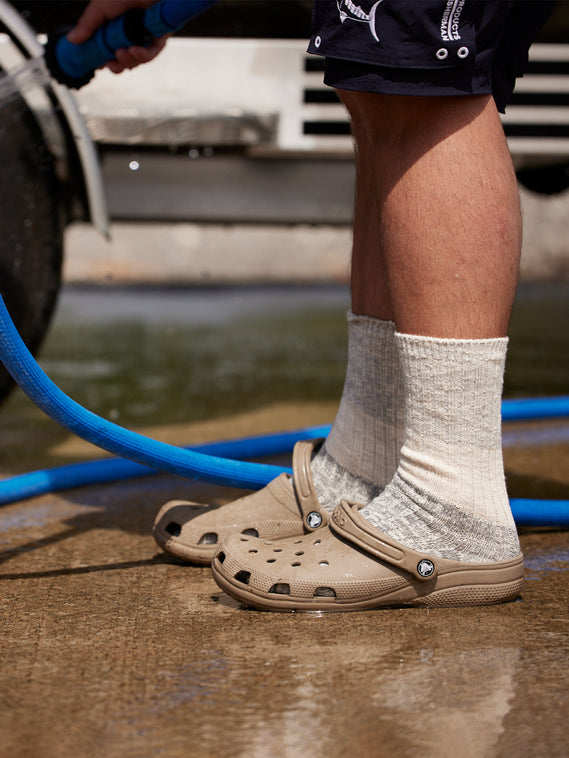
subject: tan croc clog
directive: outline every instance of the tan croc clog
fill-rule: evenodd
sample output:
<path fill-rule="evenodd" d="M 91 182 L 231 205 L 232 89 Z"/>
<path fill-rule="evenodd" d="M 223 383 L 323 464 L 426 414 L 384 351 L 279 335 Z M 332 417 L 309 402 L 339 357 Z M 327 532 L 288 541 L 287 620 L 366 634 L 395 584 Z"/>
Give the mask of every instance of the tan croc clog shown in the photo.
<path fill-rule="evenodd" d="M 523 558 L 521 554 L 511 561 L 494 564 L 467 563 L 435 557 L 415 551 L 396 542 L 376 529 L 358 513 L 358 506 L 343 501 L 336 509 L 328 526 L 313 534 L 273 541 L 235 535 L 223 543 L 212 562 L 213 578 L 225 592 L 246 606 L 275 611 L 334 611 L 371 609 L 392 606 L 451 606 L 492 604 L 515 599 L 519 593 L 523 582 Z"/>
<path fill-rule="evenodd" d="M 283 473 L 262 489 L 223 506 L 216 507 L 183 501 L 171 501 L 162 507 L 154 522 L 153 535 L 159 546 L 167 552 L 186 561 L 209 565 L 222 540 L 234 533 L 266 539 L 276 539 L 310 533 L 329 522 L 329 515 L 320 505 L 313 483 L 310 464 L 313 452 L 323 442 L 318 440 L 296 442 L 293 452 L 293 477 Z"/>

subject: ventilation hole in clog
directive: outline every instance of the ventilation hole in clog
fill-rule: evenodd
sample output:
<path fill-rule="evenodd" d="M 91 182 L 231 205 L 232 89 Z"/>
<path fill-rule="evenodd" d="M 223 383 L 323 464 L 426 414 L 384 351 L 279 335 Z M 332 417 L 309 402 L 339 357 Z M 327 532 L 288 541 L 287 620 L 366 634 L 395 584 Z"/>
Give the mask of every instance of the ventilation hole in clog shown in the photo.
<path fill-rule="evenodd" d="M 276 559 L 272 558 L 271 559 L 267 559 L 266 563 L 275 563 L 276 561 Z"/>
<path fill-rule="evenodd" d="M 234 578 L 238 581 L 248 586 L 251 574 L 251 573 L 247 571 L 241 570 L 236 574 Z"/>
<path fill-rule="evenodd" d="M 226 558 L 225 553 L 221 552 L 219 552 L 216 557 L 216 560 L 220 563 L 218 564 L 223 564 Z"/>
<path fill-rule="evenodd" d="M 315 546 L 317 546 L 321 544 L 321 540 L 319 539 L 315 539 L 312 544 Z"/>
<path fill-rule="evenodd" d="M 246 536 L 254 537 L 258 538 L 260 536 L 259 535 L 258 531 L 254 528 L 249 528 L 243 531 L 240 533 Z"/>
<path fill-rule="evenodd" d="M 314 591 L 313 596 L 316 597 L 336 597 L 336 593 L 334 589 L 329 587 L 319 587 Z"/>
<path fill-rule="evenodd" d="M 299 562 L 295 562 L 291 564 L 293 568 L 294 567 L 298 567 L 301 566 L 301 563 Z"/>
<path fill-rule="evenodd" d="M 175 522 L 169 522 L 165 528 L 166 532 L 173 536 L 179 536 L 181 532 L 181 525 Z"/>
<path fill-rule="evenodd" d="M 270 588 L 269 592 L 273 594 L 290 595 L 290 589 L 289 584 L 285 583 L 276 583 Z"/>
<path fill-rule="evenodd" d="M 257 549 L 251 549 L 248 551 L 250 554 L 254 554 L 258 553 L 258 550 Z"/>
<path fill-rule="evenodd" d="M 304 555 L 304 551 L 299 551 L 295 552 L 295 555 L 298 556 Z"/>
<path fill-rule="evenodd" d="M 199 545 L 203 545 L 216 544 L 218 540 L 218 534 L 211 532 L 213 533 L 207 533 L 203 534 L 198 543 Z"/>
<path fill-rule="evenodd" d="M 294 544 L 300 544 L 304 541 L 301 539 L 300 539 L 296 541 L 295 540 Z"/>
<path fill-rule="evenodd" d="M 276 553 L 282 552 L 282 548 L 276 548 L 272 551 Z"/>
<path fill-rule="evenodd" d="M 330 566 L 328 561 L 321 561 L 320 563 L 319 561 L 319 566 L 324 567 Z"/>

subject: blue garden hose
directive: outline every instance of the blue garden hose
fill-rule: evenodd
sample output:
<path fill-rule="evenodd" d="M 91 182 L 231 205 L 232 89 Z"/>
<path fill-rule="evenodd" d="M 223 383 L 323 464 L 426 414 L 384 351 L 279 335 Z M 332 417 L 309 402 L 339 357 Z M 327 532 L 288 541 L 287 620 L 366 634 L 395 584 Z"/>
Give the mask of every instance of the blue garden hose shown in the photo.
<path fill-rule="evenodd" d="M 50 36 L 45 49 L 45 59 L 52 76 L 61 83 L 72 88 L 79 88 L 89 82 L 97 68 L 114 59 L 116 51 L 133 46 L 147 46 L 156 38 L 180 30 L 192 19 L 213 5 L 217 0 L 161 0 L 145 10 L 141 8 L 134 8 L 105 24 L 87 41 L 79 45 L 69 42 L 64 33 Z"/>
<path fill-rule="evenodd" d="M 21 339 L 0 296 L 0 359 L 27 396 L 50 417 L 72 432 L 94 444 L 129 460 L 107 460 L 69 465 L 13 477 L 0 482 L 0 505 L 62 489 L 136 477 L 152 473 L 152 469 L 231 486 L 258 489 L 283 472 L 290 473 L 290 469 L 234 459 L 243 457 L 252 458 L 288 452 L 297 440 L 328 435 L 330 426 L 314 427 L 295 432 L 203 445 L 190 449 L 179 448 L 127 430 L 88 411 L 65 395 L 42 371 Z M 510 503 L 517 526 L 569 526 L 569 501 L 512 499 Z M 510 420 L 520 420 L 569 416 L 569 397 L 503 401 L 502 418 Z"/>
<path fill-rule="evenodd" d="M 113 458 L 65 465 L 31 472 L 19 475 L 0 481 L 0 505 L 61 490 L 125 480 L 158 474 L 159 471 L 138 463 L 120 458 Z M 293 431 L 220 442 L 207 443 L 187 448 L 201 454 L 232 459 L 251 459 L 289 453 L 297 441 L 303 439 L 313 439 L 327 436 L 330 425 L 309 427 Z M 283 468 L 282 472 L 292 473 L 290 469 Z"/>
<path fill-rule="evenodd" d="M 256 489 L 263 486 L 282 472 L 283 468 L 264 464 L 254 464 L 195 452 L 154 440 L 126 429 L 106 420 L 87 410 L 64 394 L 43 372 L 23 342 L 10 317 L 4 302 L 0 296 L 0 359 L 15 380 L 32 401 L 51 418 L 75 434 L 108 451 L 150 467 L 166 472 L 232 486 Z"/>
<path fill-rule="evenodd" d="M 543 398 L 535 398 L 513 399 L 502 401 L 502 419 L 505 421 L 527 421 L 537 419 L 545 419 L 552 418 L 569 417 L 569 396 L 559 396 L 561 397 Z"/>

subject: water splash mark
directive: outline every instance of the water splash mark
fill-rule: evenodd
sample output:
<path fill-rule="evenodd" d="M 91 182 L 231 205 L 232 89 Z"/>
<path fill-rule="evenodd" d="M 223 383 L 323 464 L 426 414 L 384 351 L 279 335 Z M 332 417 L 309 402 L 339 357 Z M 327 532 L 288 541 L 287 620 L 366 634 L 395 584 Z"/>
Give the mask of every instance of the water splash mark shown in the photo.
<path fill-rule="evenodd" d="M 10 101 L 18 98 L 22 93 L 30 90 L 36 87 L 42 87 L 50 85 L 50 75 L 48 70 L 45 65 L 43 57 L 33 58 L 23 64 L 10 69 L 0 75 L 0 103 Z"/>

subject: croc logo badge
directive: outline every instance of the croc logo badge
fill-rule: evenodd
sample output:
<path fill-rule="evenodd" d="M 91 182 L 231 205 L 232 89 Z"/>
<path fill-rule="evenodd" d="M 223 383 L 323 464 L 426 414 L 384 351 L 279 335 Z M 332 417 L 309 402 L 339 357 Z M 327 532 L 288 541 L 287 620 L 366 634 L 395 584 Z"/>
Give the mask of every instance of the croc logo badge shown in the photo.
<path fill-rule="evenodd" d="M 427 559 L 422 559 L 417 566 L 417 572 L 421 578 L 428 578 L 434 574 L 435 568 L 433 562 Z"/>
<path fill-rule="evenodd" d="M 322 523 L 322 518 L 321 514 L 316 511 L 312 511 L 307 514 L 306 518 L 306 522 L 309 527 L 314 529 L 320 527 Z"/>

